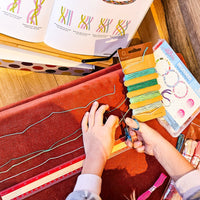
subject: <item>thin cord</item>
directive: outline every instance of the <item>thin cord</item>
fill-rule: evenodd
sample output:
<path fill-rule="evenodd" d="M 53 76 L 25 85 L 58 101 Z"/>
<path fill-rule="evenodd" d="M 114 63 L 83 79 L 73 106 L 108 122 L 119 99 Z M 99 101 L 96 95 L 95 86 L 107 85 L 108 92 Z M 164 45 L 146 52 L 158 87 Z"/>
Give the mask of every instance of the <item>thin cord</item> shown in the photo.
<path fill-rule="evenodd" d="M 68 138 L 72 136 L 74 134 L 78 132 L 78 131 L 82 129 L 80 128 L 78 129 L 68 136 L 59 140 L 52 145 L 49 149 L 43 150 L 39 150 L 20 157 L 11 159 L 6 163 L 1 166 L 0 167 L 1 168 L 5 166 L 11 162 L 11 161 L 19 159 L 38 153 L 38 154 L 35 155 L 23 161 L 12 166 L 8 169 L 5 171 L 0 172 L 0 174 L 5 173 L 9 171 L 13 168 L 22 164 L 25 162 L 29 161 L 34 158 L 42 154 L 50 151 L 55 149 L 68 143 L 76 140 L 82 136 L 82 134 L 71 140 L 60 144 L 60 145 L 55 146 L 55 145 L 63 140 Z M 74 110 L 88 107 L 90 104 L 97 100 L 106 96 L 112 95 L 115 94 L 115 84 L 114 86 L 114 90 L 113 92 L 102 96 L 92 101 L 85 106 L 84 107 L 80 107 L 64 111 L 58 112 L 53 112 L 48 115 L 48 116 L 37 122 L 33 124 L 28 127 L 23 131 L 15 134 L 21 134 L 23 133 L 33 126 L 43 121 L 51 116 L 51 115 L 60 113 L 67 112 Z M 1 183 L 5 181 L 20 175 L 34 169 L 43 165 L 49 161 L 50 160 L 56 159 L 66 155 L 74 152 L 84 147 L 83 146 L 70 152 L 68 152 L 64 154 L 57 157 L 50 158 L 45 161 L 39 165 L 27 170 L 21 172 L 13 176 L 7 178 L 1 181 L 0 182 Z M 108 112 L 112 112 L 119 108 L 127 99 L 127 97 L 126 96 L 125 100 L 120 103 L 117 107 L 110 111 Z M 124 115 L 122 120 L 120 120 L 119 125 L 121 122 L 123 120 L 130 109 L 124 114 Z M 9 134 L 9 136 L 12 135 L 14 134 Z"/>
<path fill-rule="evenodd" d="M 131 109 L 129 108 L 126 112 L 122 117 L 120 121 L 119 122 L 119 126 L 121 123 L 125 118 L 128 113 Z"/>
<path fill-rule="evenodd" d="M 57 159 L 62 157 L 71 153 L 73 153 L 81 149 L 82 148 L 84 147 L 82 146 L 80 147 L 79 148 L 72 151 L 66 153 L 59 156 L 50 158 L 45 161 L 42 163 L 34 167 L 27 170 L 21 172 L 17 174 L 7 178 L 0 181 L 0 183 L 2 183 L 8 180 L 18 176 L 25 173 L 37 168 L 47 163 L 48 161 Z"/>
<path fill-rule="evenodd" d="M 0 172 L 0 174 L 3 173 L 5 173 L 9 171 L 13 168 L 19 165 L 36 157 L 46 152 L 48 152 L 54 149 L 59 147 L 59 146 L 59 145 L 55 147 L 54 146 L 58 143 L 70 137 L 75 134 L 80 130 L 82 129 L 80 128 L 78 129 L 71 134 L 66 137 L 65 137 L 61 139 L 56 142 L 49 148 L 45 150 L 39 150 L 25 155 L 20 157 L 14 158 L 11 159 L 2 165 L 1 164 L 0 169 L 5 166 L 9 164 L 12 161 L 21 159 L 32 155 L 36 153 L 38 153 L 38 154 L 21 162 L 16 164 L 17 165 L 12 165 L 8 170 Z M 123 105 L 124 103 L 127 99 L 127 98 L 126 96 L 125 100 L 122 101 L 115 109 L 108 111 L 110 113 L 114 111 Z M 67 143 L 62 143 L 60 146 L 66 144 Z M 74 140 L 70 140 L 69 142 L 73 141 Z"/>
<path fill-rule="evenodd" d="M 78 139 L 83 135 L 81 133 L 80 135 L 73 139 L 69 141 L 67 141 L 59 145 L 55 146 L 56 147 L 49 149 L 51 148 L 42 151 L 39 153 L 35 155 L 20 162 L 11 166 L 11 167 L 4 171 L 1 171 L 0 174 L 6 173 L 8 172 L 15 167 L 20 165 L 28 161 L 41 155 L 44 153 L 49 152 L 59 147 L 74 141 Z"/>
<path fill-rule="evenodd" d="M 137 64 L 144 62 L 144 57 L 146 53 L 146 52 L 148 49 L 148 47 L 146 47 L 143 53 L 142 58 L 141 60 L 130 65 L 129 65 L 123 69 L 123 72 L 130 67 L 131 67 Z"/>
<path fill-rule="evenodd" d="M 124 100 L 125 101 L 123 101 L 115 108 L 109 111 L 106 112 L 110 113 L 116 110 L 120 107 L 122 106 L 120 105 L 123 105 L 126 101 L 128 98 L 127 96 Z"/>
<path fill-rule="evenodd" d="M 75 110 L 87 108 L 89 105 L 98 100 L 104 97 L 109 96 L 115 94 L 116 90 L 115 92 L 115 84 L 114 87 L 114 91 L 112 92 L 97 98 L 94 100 L 90 102 L 85 106 L 81 107 L 77 107 L 72 109 L 61 111 L 53 112 L 49 114 L 49 115 L 38 121 L 32 124 L 25 129 L 23 131 L 9 134 L 1 136 L 0 135 L 0 139 L 11 136 L 24 134 L 27 130 L 36 125 L 42 122 L 50 117 L 54 114 L 58 114 L 70 112 Z"/>
<path fill-rule="evenodd" d="M 59 156 L 50 158 L 45 161 L 42 163 L 38 165 L 27 170 L 21 172 L 17 174 L 7 178 L 0 181 L 0 183 L 2 183 L 8 180 L 18 176 L 32 170 L 41 166 L 47 163 L 48 161 L 57 159 L 64 156 L 69 154 L 72 153 L 73 153 L 81 149 L 82 148 L 84 148 L 84 146 L 82 146 L 76 149 L 66 153 Z M 130 108 L 126 111 L 126 112 L 122 117 L 122 118 L 119 123 L 120 124 L 127 114 L 129 112 Z M 82 134 L 80 135 L 74 139 L 71 140 L 71 141 L 75 140 L 74 141 L 79 138 Z M 13 166 L 10 170 L 14 167 L 16 166 Z M 64 145 L 64 143 L 60 144 L 63 145 Z M 0 172 L 0 173 L 4 173 L 2 172 Z M 68 143 L 70 142 L 69 140 Z"/>
<path fill-rule="evenodd" d="M 56 159 L 64 156 L 79 150 L 82 148 L 84 148 L 84 146 L 82 146 L 72 151 L 66 153 L 59 156 L 50 158 L 45 161 L 42 163 L 34 167 L 27 170 L 21 172 L 13 176 L 12 176 L 0 181 L 0 183 L 1 183 L 13 178 L 25 173 L 39 167 L 47 163 L 48 161 Z M 1 172 L 0 171 L 0 175 L 1 173 L 5 173 L 9 171 L 13 168 L 21 164 L 34 158 L 39 155 L 37 153 L 37 155 L 30 158 L 15 165 L 11 166 L 8 170 Z M 50 149 L 52 150 L 58 147 L 66 144 L 70 142 L 74 141 L 82 136 L 82 134 L 81 134 L 75 138 L 71 140 L 54 147 L 54 148 Z M 126 112 L 122 117 L 122 118 L 119 123 L 120 124 L 127 114 L 129 112 L 130 108 L 126 111 Z M 59 142 L 57 140 L 57 142 L 52 145 L 51 147 L 52 147 L 57 143 Z M 71 135 L 78 131 L 79 129 L 80 131 L 80 128 L 78 129 L 73 133 Z M 45 150 L 45 152 L 40 152 L 43 153 L 48 152 L 48 150 Z M 59 141 L 64 140 L 62 139 L 60 140 Z M 122 104 L 123 103 L 119 104 L 122 105 Z"/>
<path fill-rule="evenodd" d="M 8 164 L 12 161 L 24 158 L 32 155 L 36 153 L 45 152 L 53 148 L 53 146 L 54 146 L 58 143 L 65 139 L 69 138 L 70 137 L 80 130 L 82 129 L 80 128 L 78 129 L 74 132 L 68 136 L 63 138 L 59 140 L 50 147 L 49 149 L 45 150 L 39 150 L 28 154 L 20 157 L 14 158 L 11 159 L 2 165 L 1 164 L 0 169 Z M 53 112 L 51 113 L 46 117 L 35 123 L 26 128 L 24 131 L 18 133 L 20 134 L 24 133 L 30 128 L 34 125 L 38 124 L 38 123 L 43 121 L 52 115 L 52 113 L 58 113 L 58 112 Z M 90 105 L 89 104 L 99 99 L 109 95 L 112 94 L 112 95 L 115 94 L 116 90 L 115 92 L 115 84 L 114 86 L 114 90 L 113 92 L 102 96 L 92 101 L 88 104 L 87 105 L 86 107 Z M 126 100 L 126 98 L 123 102 L 114 109 L 110 111 L 107 112 L 112 112 L 121 106 Z M 59 112 L 59 113 L 62 113 L 70 110 L 65 110 L 67 111 L 63 111 Z M 11 136 L 12 135 L 16 133 L 11 134 L 7 135 L 7 136 Z M 75 109 L 71 109 L 71 110 L 75 110 L 76 108 Z M 80 106 L 79 108 L 81 108 Z M 18 134 L 17 132 L 16 134 Z M 1 175 L 1 171 L 0 173 Z"/>
<path fill-rule="evenodd" d="M 2 165 L 1 164 L 0 169 L 5 166 L 7 165 L 12 161 L 24 158 L 32 155 L 36 153 L 39 153 L 46 150 L 37 150 L 37 151 L 30 153 L 20 157 L 14 158 L 11 159 Z M 51 146 L 50 146 L 49 150 L 50 149 L 54 146 L 55 146 L 55 144 L 59 143 L 61 141 L 70 137 L 75 134 L 80 130 L 82 129 L 80 128 L 78 129 L 71 134 L 66 137 L 65 137 L 61 139 L 56 142 Z"/>

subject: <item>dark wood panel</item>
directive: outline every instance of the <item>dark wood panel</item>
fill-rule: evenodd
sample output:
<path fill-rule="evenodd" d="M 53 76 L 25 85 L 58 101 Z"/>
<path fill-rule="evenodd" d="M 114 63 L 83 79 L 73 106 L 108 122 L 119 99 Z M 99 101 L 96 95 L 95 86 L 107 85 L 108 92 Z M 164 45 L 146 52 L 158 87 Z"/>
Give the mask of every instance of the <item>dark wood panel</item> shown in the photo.
<path fill-rule="evenodd" d="M 200 83 L 200 24 L 200 0 L 162 0 L 163 5 L 165 10 L 166 19 L 170 38 L 170 44 L 175 51 L 182 53 L 185 59 L 189 69 Z"/>

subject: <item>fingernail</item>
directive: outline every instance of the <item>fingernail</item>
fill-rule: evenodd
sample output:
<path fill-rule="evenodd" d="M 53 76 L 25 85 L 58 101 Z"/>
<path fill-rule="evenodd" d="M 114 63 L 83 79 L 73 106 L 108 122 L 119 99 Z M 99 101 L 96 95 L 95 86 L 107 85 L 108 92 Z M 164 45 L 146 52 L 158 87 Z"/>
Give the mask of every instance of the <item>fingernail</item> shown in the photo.
<path fill-rule="evenodd" d="M 130 121 L 131 123 L 131 118 L 128 117 L 124 120 L 129 123 Z"/>

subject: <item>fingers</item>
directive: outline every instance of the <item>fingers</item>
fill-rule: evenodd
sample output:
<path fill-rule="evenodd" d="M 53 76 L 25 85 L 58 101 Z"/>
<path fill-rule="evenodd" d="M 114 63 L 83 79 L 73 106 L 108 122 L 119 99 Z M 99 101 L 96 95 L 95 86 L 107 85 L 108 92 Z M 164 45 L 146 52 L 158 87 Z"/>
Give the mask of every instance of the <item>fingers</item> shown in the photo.
<path fill-rule="evenodd" d="M 109 127 L 110 128 L 117 128 L 119 122 L 119 118 L 116 116 L 112 115 L 110 116 L 109 117 L 107 121 L 106 120 L 105 126 Z"/>
<path fill-rule="evenodd" d="M 132 119 L 127 117 L 125 120 L 126 123 L 129 127 L 137 129 L 135 128 L 138 128 L 138 126 L 137 122 Z M 141 124 L 142 123 L 139 123 L 139 127 Z"/>
<path fill-rule="evenodd" d="M 128 131 L 132 139 L 132 141 L 133 141 L 137 139 L 137 135 L 136 132 L 129 128 Z"/>
<path fill-rule="evenodd" d="M 105 112 L 109 107 L 108 105 L 102 105 L 98 110 L 99 103 L 96 101 L 95 101 L 92 106 L 90 112 L 87 112 L 84 116 L 82 122 L 82 130 L 87 132 L 88 128 L 92 128 L 95 125 L 99 126 L 103 126 L 103 116 Z M 109 127 L 110 128 L 117 128 L 119 122 L 119 118 L 117 116 L 111 115 L 106 122 L 105 126 Z"/>
<path fill-rule="evenodd" d="M 97 109 L 99 105 L 99 104 L 96 100 L 93 104 L 89 113 L 89 128 L 94 126 L 95 120 L 95 114 Z"/>
<path fill-rule="evenodd" d="M 142 133 L 146 133 L 151 132 L 149 133 L 155 132 L 156 132 L 156 131 L 146 124 L 144 123 L 139 122 L 139 132 Z M 138 126 L 136 122 L 132 119 L 127 117 L 125 120 L 126 124 L 130 127 L 133 128 L 137 128 Z"/>
<path fill-rule="evenodd" d="M 126 144 L 127 146 L 132 148 L 133 147 L 133 143 L 129 140 L 126 140 Z"/>
<path fill-rule="evenodd" d="M 144 144 L 143 146 L 141 146 L 137 148 L 136 149 L 137 152 L 140 153 L 144 153 L 145 149 L 145 148 Z"/>
<path fill-rule="evenodd" d="M 132 148 L 135 148 L 137 152 L 142 153 L 144 152 L 145 148 L 145 147 L 141 141 L 137 141 L 132 143 L 130 140 L 127 140 L 126 143 L 126 145 Z"/>
<path fill-rule="evenodd" d="M 143 145 L 144 144 L 140 141 L 137 141 L 133 143 L 133 147 L 137 149 L 138 148 L 142 147 Z"/>
<path fill-rule="evenodd" d="M 97 125 L 102 126 L 103 124 L 103 116 L 105 112 L 109 107 L 108 105 L 104 105 L 100 106 L 100 108 L 96 111 L 95 118 L 95 125 Z"/>
<path fill-rule="evenodd" d="M 81 124 L 83 133 L 87 132 L 88 128 L 88 122 L 89 116 L 89 112 L 86 112 L 82 120 L 82 123 Z"/>

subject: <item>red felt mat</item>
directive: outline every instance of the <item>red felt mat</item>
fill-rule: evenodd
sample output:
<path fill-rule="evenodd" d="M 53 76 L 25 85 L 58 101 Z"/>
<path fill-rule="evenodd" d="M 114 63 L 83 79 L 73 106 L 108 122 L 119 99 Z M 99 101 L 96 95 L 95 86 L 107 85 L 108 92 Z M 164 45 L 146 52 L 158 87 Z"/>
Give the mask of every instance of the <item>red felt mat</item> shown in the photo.
<path fill-rule="evenodd" d="M 83 145 L 81 137 L 68 144 L 67 141 L 77 138 L 81 133 L 80 129 L 75 135 L 70 135 L 80 127 L 80 123 L 85 112 L 89 110 L 91 106 L 91 102 L 96 98 L 102 104 L 109 104 L 111 110 L 117 107 L 125 98 L 126 90 L 123 85 L 123 75 L 119 64 L 87 76 L 55 89 L 0 109 L 0 158 L 0 165 L 7 164 L 0 168 L 0 189 L 1 191 L 16 184 L 74 158 L 84 153 L 83 148 L 54 160 L 51 160 L 42 165 L 40 164 L 51 158 L 60 156 L 66 153 L 75 150 Z M 101 197 L 105 200 L 116 199 L 129 199 L 134 189 L 137 197 L 150 187 L 164 170 L 155 159 L 156 158 L 143 154 L 139 154 L 134 150 L 130 150 L 113 158 L 108 161 L 103 176 L 103 181 Z M 43 200 L 64 199 L 73 189 L 77 176 L 74 176 L 28 198 L 29 200 L 38 199 Z M 57 145 L 67 143 L 51 151 L 42 154 L 24 163 L 9 169 L 13 165 L 18 163 L 26 159 L 11 160 L 31 153 L 37 151 L 37 153 L 27 156 L 30 157 L 39 153 L 43 150 L 50 148 L 53 144 Z M 176 139 L 171 137 L 159 124 L 156 119 L 148 122 L 150 126 L 156 129 L 168 140 L 174 145 L 176 144 Z M 126 102 L 115 111 L 106 114 L 106 116 L 111 114 L 118 115 L 121 119 L 122 113 L 126 112 L 128 108 L 128 102 Z M 160 199 L 162 193 L 167 182 L 153 193 L 149 199 Z M 116 139 L 124 135 L 121 125 L 117 130 Z M 8 170 L 5 174 L 1 172 Z M 34 169 L 29 171 L 32 167 Z M 21 175 L 15 176 L 20 173 Z M 22 174 L 26 170 L 27 172 Z"/>

